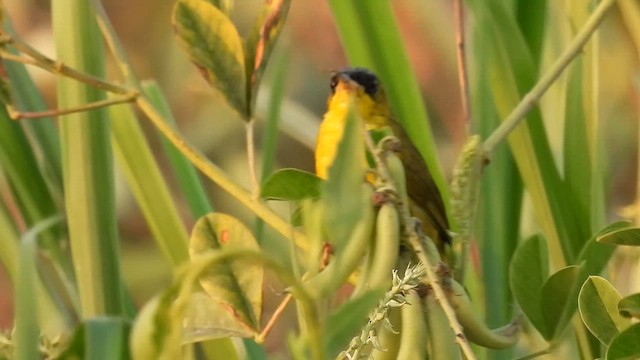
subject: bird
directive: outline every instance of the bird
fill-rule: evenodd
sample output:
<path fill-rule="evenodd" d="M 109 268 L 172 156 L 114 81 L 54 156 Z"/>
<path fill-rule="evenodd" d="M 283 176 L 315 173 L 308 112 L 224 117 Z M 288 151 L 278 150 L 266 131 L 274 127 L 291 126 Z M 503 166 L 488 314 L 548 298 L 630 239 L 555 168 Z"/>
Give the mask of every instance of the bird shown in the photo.
<path fill-rule="evenodd" d="M 444 204 L 439 190 L 424 159 L 410 139 L 404 128 L 393 116 L 384 89 L 377 76 L 366 68 L 343 68 L 333 72 L 330 84 L 330 93 L 327 103 L 327 110 L 319 127 L 315 150 L 315 160 L 316 174 L 319 178 L 326 179 L 328 175 L 328 170 L 334 159 L 343 133 L 348 112 L 352 106 L 364 122 L 367 130 L 380 130 L 388 127 L 400 143 L 396 149 L 404 169 L 411 213 L 421 221 L 422 232 L 431 238 L 442 251 L 444 244 L 451 244 L 451 237 Z"/>

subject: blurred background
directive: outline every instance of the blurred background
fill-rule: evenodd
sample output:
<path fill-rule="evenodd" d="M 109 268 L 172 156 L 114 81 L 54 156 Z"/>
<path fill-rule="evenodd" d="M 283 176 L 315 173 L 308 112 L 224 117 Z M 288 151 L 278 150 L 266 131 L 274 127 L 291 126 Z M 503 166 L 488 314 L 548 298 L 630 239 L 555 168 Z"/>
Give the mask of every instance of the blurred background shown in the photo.
<path fill-rule="evenodd" d="M 172 0 L 105 0 L 104 5 L 140 79 L 156 79 L 167 96 L 182 133 L 196 146 L 243 185 L 249 185 L 245 153 L 244 126 L 218 93 L 210 88 L 176 43 L 171 26 Z M 327 104 L 329 71 L 348 65 L 326 1 L 293 1 L 285 28 L 269 66 L 259 95 L 256 144 L 260 148 L 263 125 L 259 114 L 264 114 L 271 86 L 270 79 L 276 62 L 283 62 L 287 68 L 285 99 L 282 105 L 281 133 L 278 144 L 276 168 L 292 167 L 313 171 L 313 146 L 318 125 Z M 415 74 L 420 84 L 435 136 L 442 166 L 448 177 L 468 128 L 463 119 L 457 75 L 452 2 L 443 0 L 394 0 L 394 9 Z M 640 111 L 638 49 L 633 44 L 629 31 L 623 26 L 621 14 L 616 11 L 602 27 L 599 92 L 603 97 L 599 110 L 607 129 L 608 200 L 610 219 L 620 218 L 622 210 L 635 203 L 637 178 L 637 127 Z M 123 248 L 123 273 L 138 304 L 141 304 L 170 281 L 169 267 L 156 248 L 143 218 L 123 179 L 117 179 L 119 225 Z M 30 0 L 4 0 L 6 11 L 20 37 L 38 50 L 55 58 L 48 1 Z M 553 113 L 561 100 L 562 79 L 544 98 L 541 105 L 552 146 L 560 152 L 563 135 L 562 121 L 554 121 Z M 249 30 L 261 0 L 241 0 L 234 3 L 232 19 L 242 33 Z M 248 221 L 252 219 L 249 213 L 210 183 L 206 183 L 216 210 L 230 213 Z M 0 329 L 10 328 L 12 320 L 12 288 L 0 266 Z M 548 30 L 570 29 L 571 25 L 561 14 L 572 0 L 549 1 Z M 567 30 L 546 37 L 543 67 L 550 64 L 570 39 Z M 42 71 L 33 70 L 33 75 L 51 108 L 55 107 L 55 77 Z M 283 289 L 275 283 L 265 289 L 267 311 L 276 307 Z M 158 138 L 148 123 L 142 122 L 155 149 L 160 149 Z M 117 81 L 121 78 L 112 63 L 108 80 Z M 185 207 L 183 213 L 187 228 L 191 228 L 194 222 Z M 158 150 L 158 159 L 162 165 L 166 160 Z M 277 255 L 283 249 L 267 249 Z M 172 182 L 172 174 L 165 172 L 168 181 Z"/>

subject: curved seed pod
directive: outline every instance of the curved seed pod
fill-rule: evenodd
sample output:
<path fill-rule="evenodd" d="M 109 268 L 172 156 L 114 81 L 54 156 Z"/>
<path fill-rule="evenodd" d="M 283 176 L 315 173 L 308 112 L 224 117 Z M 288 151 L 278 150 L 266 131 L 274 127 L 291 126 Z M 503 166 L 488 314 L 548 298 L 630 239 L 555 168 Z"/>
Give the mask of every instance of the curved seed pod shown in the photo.
<path fill-rule="evenodd" d="M 392 274 L 398 259 L 400 244 L 400 227 L 399 216 L 396 207 L 390 202 L 385 202 L 379 210 L 377 217 L 376 228 L 375 249 L 371 256 L 371 266 L 368 271 L 367 286 L 370 288 L 388 288 L 391 286 Z"/>
<path fill-rule="evenodd" d="M 427 325 L 428 339 L 428 347 L 429 359 L 434 360 L 450 360 L 463 359 L 456 341 L 456 336 L 451 328 L 445 313 L 440 305 L 433 295 L 430 294 L 424 298 L 425 316 Z"/>
<path fill-rule="evenodd" d="M 395 185 L 400 197 L 400 200 L 408 205 L 409 201 L 406 183 L 406 178 L 402 162 L 398 156 L 395 153 L 389 152 L 386 155 L 386 164 L 390 174 L 394 181 Z"/>
<path fill-rule="evenodd" d="M 307 286 L 309 293 L 316 298 L 320 298 L 331 294 L 344 284 L 347 279 L 360 263 L 371 240 L 374 218 L 374 212 L 371 203 L 371 198 L 372 192 L 369 186 L 365 186 L 363 201 L 364 210 L 361 218 L 355 226 L 347 243 L 340 253 L 335 254 L 325 269 L 316 276 L 308 281 Z"/>
<path fill-rule="evenodd" d="M 401 341 L 401 333 L 397 330 L 401 329 L 401 308 L 391 308 L 388 313 L 388 318 L 389 322 L 384 326 L 382 326 L 379 332 L 380 343 L 384 350 L 383 351 L 374 349 L 371 354 L 371 358 L 375 360 L 393 360 L 400 359 L 398 355 L 399 348 Z"/>
<path fill-rule="evenodd" d="M 518 323 L 514 322 L 498 329 L 490 329 L 476 316 L 469 298 L 464 288 L 455 280 L 451 280 L 451 285 L 447 296 L 455 312 L 460 324 L 464 329 L 464 332 L 469 341 L 481 346 L 494 349 L 503 349 L 511 347 L 517 343 L 520 327 Z"/>
<path fill-rule="evenodd" d="M 411 290 L 406 295 L 407 303 L 401 307 L 402 320 L 402 324 L 400 332 L 401 339 L 397 359 L 418 360 L 423 360 L 427 358 L 427 348 L 424 346 L 427 338 L 427 325 L 425 322 L 423 309 L 421 300 L 418 294 L 415 290 Z"/>

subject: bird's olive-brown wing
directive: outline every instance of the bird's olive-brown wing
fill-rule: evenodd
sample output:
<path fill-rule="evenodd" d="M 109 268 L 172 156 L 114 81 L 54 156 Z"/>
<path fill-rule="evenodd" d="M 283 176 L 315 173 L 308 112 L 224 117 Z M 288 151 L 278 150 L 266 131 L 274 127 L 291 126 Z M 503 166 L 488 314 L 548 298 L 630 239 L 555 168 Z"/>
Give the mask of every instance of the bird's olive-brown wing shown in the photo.
<path fill-rule="evenodd" d="M 436 233 L 441 243 L 451 243 L 451 238 L 449 232 L 449 226 L 443 201 L 440 193 L 423 158 L 417 149 L 410 140 L 405 130 L 396 120 L 390 119 L 389 125 L 395 135 L 401 142 L 398 155 L 403 164 L 407 183 L 407 189 L 409 198 L 414 202 L 414 207 L 418 206 L 417 212 L 422 212 L 425 214 L 413 214 L 428 224 L 423 224 L 426 234 L 432 236 Z M 431 226 L 433 231 L 428 231 Z"/>

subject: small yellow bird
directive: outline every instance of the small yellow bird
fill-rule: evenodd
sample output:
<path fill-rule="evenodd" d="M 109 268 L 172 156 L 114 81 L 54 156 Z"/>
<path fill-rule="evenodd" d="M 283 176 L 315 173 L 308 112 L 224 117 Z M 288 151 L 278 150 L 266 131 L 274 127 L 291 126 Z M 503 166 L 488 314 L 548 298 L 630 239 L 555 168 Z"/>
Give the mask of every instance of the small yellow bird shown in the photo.
<path fill-rule="evenodd" d="M 327 178 L 328 170 L 335 157 L 338 145 L 343 133 L 346 119 L 350 106 L 355 106 L 368 130 L 381 129 L 388 126 L 401 143 L 398 155 L 403 164 L 407 183 L 407 188 L 412 214 L 422 221 L 423 232 L 436 242 L 439 247 L 451 242 L 448 223 L 443 202 L 439 191 L 428 169 L 424 160 L 401 125 L 391 116 L 390 107 L 383 89 L 376 75 L 366 69 L 360 68 L 345 68 L 335 72 L 331 79 L 331 93 L 328 100 L 328 109 L 320 126 L 315 151 L 316 174 L 321 178 Z"/>

